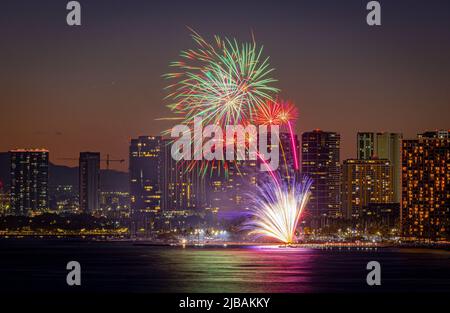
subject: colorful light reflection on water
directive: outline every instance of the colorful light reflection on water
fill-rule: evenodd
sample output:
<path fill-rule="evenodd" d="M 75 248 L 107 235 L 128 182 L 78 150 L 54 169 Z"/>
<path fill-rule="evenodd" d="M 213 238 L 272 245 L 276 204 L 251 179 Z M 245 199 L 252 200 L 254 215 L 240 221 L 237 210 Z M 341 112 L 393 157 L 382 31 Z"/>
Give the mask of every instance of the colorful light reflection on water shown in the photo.
<path fill-rule="evenodd" d="M 445 291 L 450 292 L 450 252 L 441 250 L 382 248 L 375 250 L 294 248 L 280 248 L 276 246 L 206 247 L 168 247 L 137 245 L 129 242 L 85 242 L 17 240 L 0 241 L 0 249 L 2 253 L 0 260 L 0 276 L 2 280 L 0 291 L 11 292 L 17 291 L 42 292 L 50 291 L 73 292 L 65 282 L 67 260 L 78 260 L 83 266 L 83 283 L 79 290 L 93 292 L 251 292 L 353 292 L 375 291 L 366 284 L 366 266 L 369 261 L 378 260 L 382 267 L 382 285 L 377 287 L 377 291 L 385 292 L 390 291 Z"/>
<path fill-rule="evenodd" d="M 311 290 L 309 286 L 310 278 L 308 274 L 314 265 L 315 255 L 307 249 L 295 248 L 279 248 L 275 246 L 255 246 L 246 248 L 202 249 L 185 249 L 181 255 L 183 262 L 177 261 L 168 261 L 176 266 L 177 277 L 184 277 L 176 283 L 181 292 L 187 291 L 194 292 L 307 292 Z M 166 256 L 170 259 L 170 254 L 178 255 L 178 250 L 168 251 Z"/>

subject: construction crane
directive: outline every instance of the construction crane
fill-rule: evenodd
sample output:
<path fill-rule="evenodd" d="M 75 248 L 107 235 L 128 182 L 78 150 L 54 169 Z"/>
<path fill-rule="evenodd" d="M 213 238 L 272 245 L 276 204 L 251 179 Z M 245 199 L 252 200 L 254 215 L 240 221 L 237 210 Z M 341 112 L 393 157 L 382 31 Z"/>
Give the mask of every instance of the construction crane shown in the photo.
<path fill-rule="evenodd" d="M 109 154 L 108 153 L 106 159 L 100 159 L 101 162 L 106 162 L 106 169 L 109 170 L 109 166 L 111 162 L 117 162 L 122 163 L 126 161 L 123 159 L 111 159 Z M 79 160 L 79 158 L 59 158 L 59 160 Z"/>
<path fill-rule="evenodd" d="M 110 155 L 108 154 L 107 153 L 107 157 L 106 159 L 102 159 L 99 161 L 106 161 L 106 168 L 109 169 L 109 166 L 110 162 L 117 162 L 122 163 L 126 161 L 123 159 L 110 159 Z"/>

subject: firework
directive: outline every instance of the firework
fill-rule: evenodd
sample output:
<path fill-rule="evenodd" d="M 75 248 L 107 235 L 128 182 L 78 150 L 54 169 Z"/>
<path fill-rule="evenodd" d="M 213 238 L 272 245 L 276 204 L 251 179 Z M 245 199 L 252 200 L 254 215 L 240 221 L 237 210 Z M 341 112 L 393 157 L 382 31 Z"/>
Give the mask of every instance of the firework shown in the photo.
<path fill-rule="evenodd" d="M 258 109 L 255 120 L 257 125 L 279 125 L 280 127 L 287 128 L 288 123 L 294 123 L 298 116 L 297 108 L 295 106 L 292 102 L 278 99 L 274 101 L 267 101 L 261 106 Z"/>
<path fill-rule="evenodd" d="M 293 126 L 298 117 L 298 113 L 297 109 L 294 104 L 290 101 L 286 101 L 278 99 L 275 101 L 266 101 L 263 106 L 259 107 L 258 111 L 256 115 L 256 123 L 259 125 L 278 125 L 281 129 L 286 131 L 290 134 L 291 148 L 293 154 L 295 171 L 299 169 L 297 150 L 294 137 L 294 128 Z M 286 163 L 286 157 L 287 156 L 283 155 L 284 159 Z"/>
<path fill-rule="evenodd" d="M 250 120 L 256 109 L 272 98 L 279 90 L 271 85 L 277 81 L 269 76 L 273 70 L 268 63 L 268 58 L 262 58 L 262 47 L 258 48 L 255 42 L 239 44 L 237 40 L 222 39 L 216 35 L 214 44 L 209 43 L 194 31 L 192 31 L 192 37 L 196 44 L 197 48 L 181 52 L 181 60 L 170 64 L 177 71 L 164 75 L 164 77 L 175 81 L 166 88 L 171 91 L 167 98 L 173 101 L 169 106 L 172 111 L 183 115 L 187 124 L 191 123 L 195 117 L 202 117 L 206 124 L 229 125 L 243 124 L 246 120 Z"/>
<path fill-rule="evenodd" d="M 297 226 L 310 196 L 311 179 L 305 177 L 302 181 L 298 182 L 295 181 L 278 183 L 276 184 L 271 180 L 258 188 L 256 193 L 252 195 L 253 202 L 253 206 L 251 210 L 252 218 L 246 226 L 251 229 L 251 234 L 275 239 L 286 244 L 292 244 L 295 240 L 295 233 Z"/>
<path fill-rule="evenodd" d="M 209 43 L 194 30 L 191 35 L 196 45 L 195 48 L 181 52 L 179 61 L 172 62 L 170 66 L 176 70 L 162 76 L 173 82 L 165 88 L 170 91 L 166 98 L 172 100 L 168 106 L 173 112 L 182 116 L 182 124 L 192 125 L 196 117 L 202 118 L 204 125 L 216 124 L 224 130 L 227 125 L 245 125 L 251 122 L 259 107 L 263 106 L 265 102 L 273 99 L 273 95 L 280 91 L 272 84 L 277 81 L 269 75 L 274 70 L 269 66 L 268 57 L 263 57 L 263 48 L 257 46 L 255 41 L 248 43 L 240 43 L 235 39 L 225 39 L 215 36 L 213 43 Z M 210 168 L 216 167 L 215 163 L 221 163 L 226 174 L 228 166 L 227 162 L 205 161 L 193 161 L 188 168 L 200 165 L 203 175 Z M 193 146 L 203 144 L 193 139 Z"/>

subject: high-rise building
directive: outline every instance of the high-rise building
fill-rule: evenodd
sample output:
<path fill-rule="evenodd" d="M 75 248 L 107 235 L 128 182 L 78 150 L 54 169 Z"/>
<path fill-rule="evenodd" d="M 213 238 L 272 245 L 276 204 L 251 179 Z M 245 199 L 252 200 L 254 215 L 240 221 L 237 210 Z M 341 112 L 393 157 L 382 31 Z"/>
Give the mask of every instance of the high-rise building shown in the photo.
<path fill-rule="evenodd" d="M 437 131 L 419 134 L 417 139 L 407 140 L 403 140 L 402 145 L 402 193 L 401 216 L 402 236 L 413 239 L 438 240 L 449 240 L 450 220 L 450 131 Z"/>
<path fill-rule="evenodd" d="M 0 180 L 0 215 L 5 215 L 9 214 L 10 205 L 9 196 L 5 189 L 4 183 Z"/>
<path fill-rule="evenodd" d="M 444 130 L 438 130 L 436 131 L 428 131 L 417 135 L 417 138 L 422 139 L 449 139 L 450 137 L 450 131 Z"/>
<path fill-rule="evenodd" d="M 42 149 L 18 149 L 10 151 L 11 172 L 11 200 L 12 214 L 26 216 L 45 212 L 48 208 L 48 172 L 49 154 L 48 150 Z"/>
<path fill-rule="evenodd" d="M 130 195 L 130 211 L 133 223 L 132 230 L 133 234 L 142 233 L 146 233 L 152 229 L 155 217 L 161 210 L 162 205 L 161 200 L 162 189 L 161 174 L 163 161 L 162 148 L 163 142 L 161 136 L 140 136 L 139 138 L 131 139 L 129 154 Z"/>
<path fill-rule="evenodd" d="M 295 133 L 293 137 L 288 133 L 282 132 L 279 134 L 280 140 L 280 151 L 278 172 L 279 172 L 281 178 L 286 179 L 296 179 L 300 171 L 300 152 L 300 145 L 298 137 Z"/>
<path fill-rule="evenodd" d="M 212 178 L 212 187 L 215 194 L 216 206 L 213 201 L 211 206 L 221 208 L 222 216 L 228 212 L 234 217 L 233 213 L 242 212 L 250 207 L 250 198 L 249 194 L 254 191 L 257 183 L 259 170 L 257 160 L 237 160 L 228 164 L 228 176 L 223 172 L 216 173 L 215 180 Z M 222 185 L 217 183 L 222 180 Z M 220 198 L 220 202 L 216 200 Z"/>
<path fill-rule="evenodd" d="M 222 162 L 215 162 L 210 164 L 211 170 L 205 178 L 207 187 L 207 205 L 210 210 L 218 214 L 221 218 L 230 219 L 236 218 L 250 206 L 250 192 L 255 190 L 258 179 L 259 169 L 257 160 L 237 160 L 228 162 L 226 170 Z"/>
<path fill-rule="evenodd" d="M 100 152 L 80 152 L 79 161 L 79 196 L 80 212 L 87 213 L 91 214 L 97 212 L 100 208 L 99 202 L 100 200 Z"/>
<path fill-rule="evenodd" d="M 340 135 L 335 132 L 327 132 L 319 130 L 315 130 L 310 132 L 304 132 L 302 135 L 302 143 L 301 168 L 302 174 L 306 175 L 313 179 L 313 183 L 311 189 L 312 194 L 308 206 L 309 215 L 313 217 L 321 217 L 325 216 L 332 217 L 338 216 L 340 211 L 340 187 L 341 183 L 340 152 Z"/>
<path fill-rule="evenodd" d="M 393 202 L 392 177 L 392 167 L 389 160 L 381 159 L 363 160 L 349 159 L 344 161 L 342 170 L 343 172 L 342 197 L 342 211 L 344 218 L 357 218 L 361 216 L 363 211 L 367 209 L 370 204 L 385 204 Z"/>
<path fill-rule="evenodd" d="M 358 132 L 357 135 L 357 159 L 361 160 L 365 160 L 372 159 L 377 153 L 376 154 L 377 145 L 378 133 L 370 132 Z"/>
<path fill-rule="evenodd" d="M 122 218 L 129 218 L 129 193 L 122 191 L 102 191 L 100 198 L 100 204 L 102 215 L 112 219 L 119 220 Z"/>
<path fill-rule="evenodd" d="M 176 161 L 171 154 L 171 139 L 162 139 L 162 169 L 161 173 L 162 191 L 162 209 L 166 212 L 173 212 L 177 211 L 181 213 L 187 210 L 194 210 L 206 207 L 206 188 L 205 177 L 200 172 L 200 162 L 193 165 L 187 161 Z"/>
<path fill-rule="evenodd" d="M 382 133 L 368 132 L 359 132 L 357 135 L 357 154 L 359 160 L 380 159 L 386 159 L 390 161 L 393 170 L 392 173 L 392 179 L 393 201 L 396 203 L 400 203 L 401 199 L 401 148 L 402 134 L 386 132 Z"/>
<path fill-rule="evenodd" d="M 79 190 L 74 191 L 76 189 L 73 185 L 67 184 L 59 184 L 55 185 L 49 185 L 49 204 L 51 211 L 59 214 L 63 214 L 67 213 L 72 214 L 80 213 Z"/>

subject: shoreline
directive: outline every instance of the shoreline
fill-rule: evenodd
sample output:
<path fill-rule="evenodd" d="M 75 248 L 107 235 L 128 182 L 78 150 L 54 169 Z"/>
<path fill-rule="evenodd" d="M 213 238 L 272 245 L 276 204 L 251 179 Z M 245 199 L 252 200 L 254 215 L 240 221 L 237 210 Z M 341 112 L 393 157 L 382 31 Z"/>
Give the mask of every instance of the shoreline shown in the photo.
<path fill-rule="evenodd" d="M 67 235 L 63 236 L 59 235 L 22 235 L 6 236 L 0 236 L 0 241 L 19 241 L 24 240 L 37 241 L 45 241 L 88 242 L 111 243 L 128 243 L 137 246 L 184 248 L 228 248 L 251 247 L 270 249 L 279 248 L 289 249 L 292 248 L 329 249 L 358 249 L 365 250 L 363 249 L 404 248 L 446 249 L 450 249 L 450 242 L 434 242 L 430 243 L 418 242 L 400 242 L 402 243 L 389 242 L 309 242 L 286 245 L 275 243 L 251 242 L 230 242 L 232 241 L 216 242 L 186 243 L 154 241 L 146 239 L 119 238 L 112 236 L 111 237 L 102 235 Z"/>

